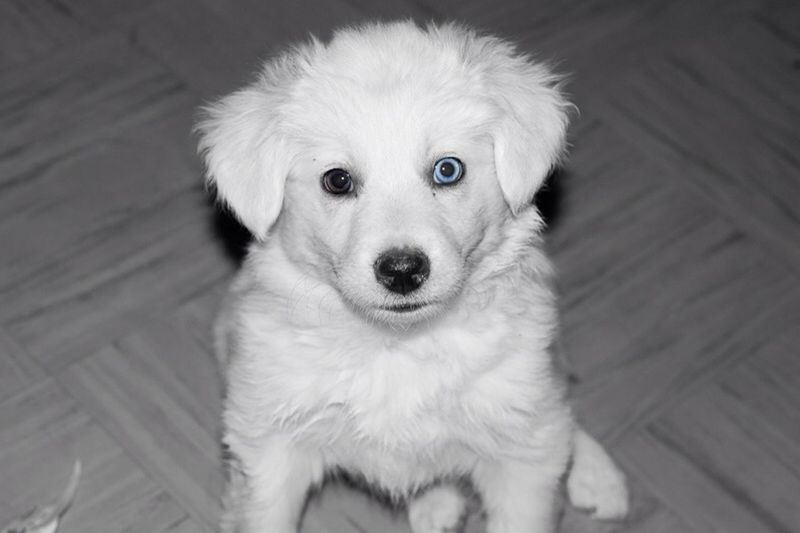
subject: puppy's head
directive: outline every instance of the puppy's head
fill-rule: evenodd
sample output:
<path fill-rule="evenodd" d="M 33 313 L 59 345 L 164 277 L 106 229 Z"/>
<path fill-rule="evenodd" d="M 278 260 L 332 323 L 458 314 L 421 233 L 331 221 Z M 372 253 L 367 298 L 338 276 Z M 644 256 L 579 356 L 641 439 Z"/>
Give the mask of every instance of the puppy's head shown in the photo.
<path fill-rule="evenodd" d="M 316 278 L 335 287 L 347 303 L 371 318 L 394 324 L 409 324 L 443 311 L 460 292 L 470 274 L 504 244 L 506 226 L 516 217 L 531 216 L 532 198 L 561 154 L 564 143 L 567 104 L 556 85 L 557 77 L 504 42 L 454 25 L 420 27 L 408 22 L 367 26 L 338 32 L 327 45 L 314 40 L 267 63 L 256 82 L 211 106 L 199 128 L 209 176 L 220 196 L 258 240 L 279 239 L 291 260 Z"/>

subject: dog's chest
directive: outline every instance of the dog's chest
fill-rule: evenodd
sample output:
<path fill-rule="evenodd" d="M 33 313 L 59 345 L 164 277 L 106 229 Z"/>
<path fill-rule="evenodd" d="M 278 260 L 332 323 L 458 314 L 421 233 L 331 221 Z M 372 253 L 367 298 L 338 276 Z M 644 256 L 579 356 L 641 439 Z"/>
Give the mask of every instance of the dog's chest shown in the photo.
<path fill-rule="evenodd" d="M 339 371 L 334 386 L 318 388 L 317 406 L 324 405 L 302 436 L 303 441 L 313 441 L 322 450 L 330 464 L 357 471 L 391 491 L 419 485 L 445 473 L 467 469 L 475 454 L 496 448 L 498 439 L 502 441 L 510 426 L 519 427 L 510 417 L 520 416 L 513 403 L 526 395 L 524 391 L 512 392 L 516 386 L 509 370 L 483 367 L 487 362 L 498 360 L 498 350 L 508 349 L 502 339 L 509 337 L 503 327 L 479 336 L 463 332 L 456 339 L 448 335 L 430 337 L 415 343 L 364 347 L 374 350 L 361 366 Z M 495 393 L 496 383 L 505 383 L 506 390 Z M 330 377 L 321 379 L 320 383 L 331 383 Z"/>
<path fill-rule="evenodd" d="M 484 313 L 475 324 L 456 324 L 424 335 L 408 336 L 392 340 L 369 329 L 359 330 L 306 329 L 287 334 L 288 328 L 267 328 L 259 321 L 246 323 L 246 355 L 234 364 L 232 393 L 228 401 L 235 411 L 249 413 L 243 419 L 250 426 L 270 426 L 292 435 L 297 442 L 321 452 L 329 468 L 340 467 L 363 474 L 367 479 L 395 493 L 403 493 L 443 475 L 470 470 L 476 456 L 492 454 L 507 443 L 519 441 L 519 434 L 530 430 L 531 406 L 548 391 L 534 383 L 542 362 L 546 361 L 545 346 L 506 315 Z"/>
<path fill-rule="evenodd" d="M 468 448 L 487 446 L 485 421 L 476 424 L 468 404 L 433 372 L 426 373 L 425 366 L 394 364 L 380 370 L 370 369 L 353 378 L 348 388 L 328 410 L 314 435 L 329 467 L 340 467 L 363 476 L 370 481 L 390 491 L 402 493 L 424 484 L 443 474 L 465 469 Z"/>

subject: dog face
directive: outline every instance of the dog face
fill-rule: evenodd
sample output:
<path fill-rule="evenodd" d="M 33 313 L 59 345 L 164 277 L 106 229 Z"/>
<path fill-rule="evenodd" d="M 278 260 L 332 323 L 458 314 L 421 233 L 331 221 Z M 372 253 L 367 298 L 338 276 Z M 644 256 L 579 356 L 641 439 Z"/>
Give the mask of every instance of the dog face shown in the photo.
<path fill-rule="evenodd" d="M 296 139 L 301 144 L 286 183 L 284 210 L 275 229 L 292 259 L 315 270 L 316 276 L 335 286 L 351 305 L 379 320 L 396 323 L 414 321 L 436 312 L 457 294 L 472 265 L 497 240 L 504 220 L 510 214 L 495 176 L 491 139 L 486 134 L 486 113 L 459 99 L 449 102 L 412 88 L 394 85 L 366 91 L 357 84 L 340 92 L 318 96 L 312 112 L 295 118 Z M 351 105 L 338 104 L 346 94 L 351 96 Z M 464 117 L 464 107 L 475 112 Z"/>
<path fill-rule="evenodd" d="M 521 212 L 531 209 L 532 197 L 561 152 L 566 124 L 564 101 L 550 72 L 514 52 L 506 43 L 453 26 L 419 28 L 410 23 L 371 26 L 337 33 L 327 46 L 315 40 L 267 64 L 258 82 L 210 107 L 208 119 L 199 126 L 211 178 L 220 195 L 258 239 L 279 239 L 289 258 L 316 278 L 336 288 L 346 302 L 369 318 L 392 324 L 410 324 L 440 313 L 458 295 L 471 273 L 503 243 L 505 225 Z"/>

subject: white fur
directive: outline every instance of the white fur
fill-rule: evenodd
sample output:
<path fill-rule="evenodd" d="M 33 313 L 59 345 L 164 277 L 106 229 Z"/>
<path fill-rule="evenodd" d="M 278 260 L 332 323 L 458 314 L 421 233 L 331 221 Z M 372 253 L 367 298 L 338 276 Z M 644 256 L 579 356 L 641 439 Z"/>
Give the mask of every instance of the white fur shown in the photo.
<path fill-rule="evenodd" d="M 549 69 L 519 54 L 506 42 L 454 25 L 419 28 L 408 21 L 341 30 L 327 45 L 313 39 L 266 64 L 256 82 L 210 107 L 199 128 L 211 184 L 256 238 L 227 299 L 217 327 L 218 352 L 227 380 L 224 440 L 232 456 L 222 529 L 230 533 L 295 533 L 306 491 L 331 470 L 344 468 L 398 499 L 418 495 L 410 510 L 415 533 L 446 531 L 459 506 L 446 490 L 425 495 L 426 486 L 459 476 L 471 476 L 489 514 L 489 533 L 532 533 L 552 530 L 554 493 L 570 458 L 574 430 L 561 379 L 553 370 L 549 349 L 556 323 L 548 261 L 540 249 L 541 218 L 530 201 L 563 149 L 567 106 Z M 406 296 L 390 293 L 376 281 L 372 267 L 382 250 L 407 246 L 419 248 L 429 255 L 432 273 L 420 289 Z M 466 164 L 466 177 L 455 186 L 436 187 L 429 178 L 434 160 L 445 155 L 459 157 Z M 345 168 L 354 176 L 357 191 L 350 197 L 334 197 L 322 190 L 319 179 L 329 168 Z M 426 304 L 417 311 L 398 313 L 384 307 L 406 303 Z M 430 511 L 435 500 L 449 502 L 441 514 Z"/>
<path fill-rule="evenodd" d="M 616 519 L 626 516 L 628 512 L 629 498 L 625 478 L 599 443 L 583 431 L 578 430 L 575 435 L 574 443 L 573 462 L 567 481 L 567 490 L 571 503 L 576 507 L 588 510 L 595 517 L 599 519 Z"/>
<path fill-rule="evenodd" d="M 409 522 L 413 533 L 446 533 L 456 531 L 462 523 L 466 510 L 466 500 L 460 491 L 452 485 L 445 484 L 425 490 L 422 494 L 414 498 L 409 502 L 408 511 Z"/>

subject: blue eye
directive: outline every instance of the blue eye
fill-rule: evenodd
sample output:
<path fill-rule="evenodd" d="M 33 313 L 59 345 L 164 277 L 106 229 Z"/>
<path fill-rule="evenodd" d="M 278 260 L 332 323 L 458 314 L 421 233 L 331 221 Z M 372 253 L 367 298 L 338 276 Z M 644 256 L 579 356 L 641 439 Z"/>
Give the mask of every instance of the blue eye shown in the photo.
<path fill-rule="evenodd" d="M 458 159 L 454 157 L 445 157 L 436 161 L 433 168 L 433 179 L 436 184 L 443 185 L 450 185 L 455 183 L 461 179 L 464 172 L 464 168 L 462 162 Z"/>

